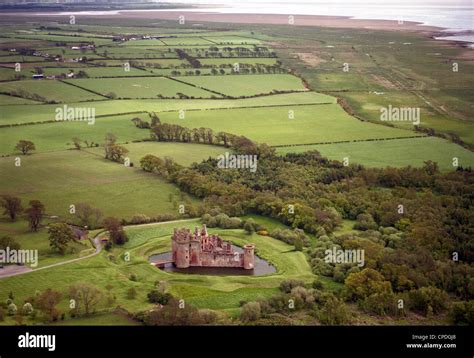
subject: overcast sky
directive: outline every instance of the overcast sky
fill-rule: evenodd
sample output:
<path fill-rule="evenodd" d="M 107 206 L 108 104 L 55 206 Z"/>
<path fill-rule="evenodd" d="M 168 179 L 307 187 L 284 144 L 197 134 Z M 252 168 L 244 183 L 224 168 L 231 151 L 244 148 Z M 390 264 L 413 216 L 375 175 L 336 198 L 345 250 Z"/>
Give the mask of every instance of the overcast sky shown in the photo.
<path fill-rule="evenodd" d="M 293 3 L 320 4 L 360 4 L 385 4 L 389 3 L 398 4 L 404 4 L 402 3 L 413 5 L 434 4 L 462 5 L 467 6 L 473 4 L 473 0 L 164 0 L 164 2 L 209 4 L 231 4 L 233 5 L 259 3 L 276 3 L 289 4 Z"/>

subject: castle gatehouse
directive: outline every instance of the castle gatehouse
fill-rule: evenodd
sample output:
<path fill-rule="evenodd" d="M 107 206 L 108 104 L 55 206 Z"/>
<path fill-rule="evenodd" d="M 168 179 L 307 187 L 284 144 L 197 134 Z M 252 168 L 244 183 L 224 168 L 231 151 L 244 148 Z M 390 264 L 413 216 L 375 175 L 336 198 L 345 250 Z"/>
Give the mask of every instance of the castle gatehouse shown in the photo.
<path fill-rule="evenodd" d="M 230 243 L 223 240 L 217 235 L 209 235 L 205 224 L 202 228 L 196 227 L 193 235 L 190 229 L 183 228 L 179 229 L 175 228 L 172 238 L 172 262 L 177 268 L 200 267 L 220 267 L 241 268 L 249 270 L 254 269 L 255 262 L 254 253 L 254 245 L 248 244 L 243 247 L 243 253 L 234 251 Z"/>

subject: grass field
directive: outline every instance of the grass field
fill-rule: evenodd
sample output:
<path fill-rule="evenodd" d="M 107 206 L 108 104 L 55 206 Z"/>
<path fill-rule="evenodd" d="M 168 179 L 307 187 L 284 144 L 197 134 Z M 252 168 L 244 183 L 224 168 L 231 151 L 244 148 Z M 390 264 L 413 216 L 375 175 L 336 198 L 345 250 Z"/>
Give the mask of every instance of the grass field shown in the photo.
<path fill-rule="evenodd" d="M 123 145 L 130 151 L 127 155 L 138 166 L 141 158 L 148 154 L 152 154 L 161 158 L 170 157 L 179 164 L 184 166 L 188 166 L 195 162 L 198 163 L 210 157 L 214 158 L 223 153 L 231 150 L 218 146 L 188 143 L 156 142 L 142 142 L 138 143 L 132 143 Z M 93 148 L 85 150 L 92 153 L 102 154 L 104 148 Z"/>
<path fill-rule="evenodd" d="M 306 144 L 325 142 L 382 138 L 405 137 L 416 135 L 416 133 L 407 130 L 392 128 L 367 122 L 362 122 L 351 117 L 336 104 L 324 104 L 309 106 L 288 106 L 264 108 L 255 108 L 200 111 L 187 111 L 185 119 L 180 119 L 177 112 L 160 113 L 161 121 L 184 125 L 190 128 L 208 127 L 218 131 L 224 131 L 236 134 L 244 135 L 257 141 L 271 145 Z M 294 119 L 289 119 L 289 111 L 294 111 Z"/>
<path fill-rule="evenodd" d="M 36 94 L 44 97 L 47 101 L 66 102 L 68 103 L 73 102 L 93 100 L 104 99 L 101 96 L 88 92 L 76 87 L 68 85 L 68 84 L 53 80 L 29 80 L 25 81 L 6 82 L 1 83 L 1 89 L 4 91 L 9 93 L 14 91 L 23 90 L 30 94 Z"/>
<path fill-rule="evenodd" d="M 38 102 L 31 100 L 19 97 L 16 97 L 8 95 L 0 94 L 0 105 L 9 105 L 28 104 L 38 104 L 42 102 Z"/>
<path fill-rule="evenodd" d="M 99 60 L 90 63 L 94 64 L 98 63 L 105 64 L 108 66 L 123 66 L 123 63 L 133 61 L 138 63 L 142 66 L 150 67 L 151 66 L 157 66 L 163 68 L 174 68 L 186 66 L 189 66 L 189 63 L 185 60 L 181 60 L 177 58 L 158 58 L 160 59 L 152 58 L 141 58 L 139 59 L 133 58 L 129 60 L 125 55 L 123 59 Z"/>
<path fill-rule="evenodd" d="M 234 65 L 235 63 L 242 64 L 247 64 L 254 65 L 258 64 L 267 65 L 275 65 L 278 59 L 272 58 L 220 58 L 216 59 L 210 58 L 200 58 L 199 61 L 202 65 L 213 65 L 218 66 L 228 64 Z"/>
<path fill-rule="evenodd" d="M 434 137 L 422 137 L 424 138 L 387 140 L 383 141 L 331 144 L 277 148 L 277 153 L 284 154 L 290 152 L 304 152 L 310 150 L 317 150 L 324 156 L 334 160 L 343 161 L 343 158 L 348 157 L 350 162 L 364 165 L 370 167 L 383 167 L 388 166 L 395 167 L 412 166 L 419 167 L 423 166 L 425 161 L 430 160 L 437 162 L 441 170 L 446 171 L 454 170 L 453 163 L 453 157 L 458 158 L 459 166 L 466 167 L 474 167 L 474 153 L 455 144 L 443 139 Z"/>
<path fill-rule="evenodd" d="M 86 68 L 79 68 L 81 69 L 71 68 L 76 74 L 79 70 L 85 72 L 90 78 L 99 77 L 117 77 L 140 76 L 152 76 L 153 74 L 147 71 L 139 69 L 132 68 L 128 71 L 124 71 L 124 67 L 88 67 Z M 55 75 L 66 74 L 70 72 L 70 68 L 45 68 L 44 71 L 45 75 Z"/>
<path fill-rule="evenodd" d="M 423 127 L 432 128 L 439 132 L 456 134 L 467 143 L 474 144 L 473 113 L 472 101 L 474 84 L 473 62 L 469 60 L 469 49 L 451 45 L 409 32 L 377 31 L 368 36 L 366 30 L 353 30 L 348 37 L 345 29 L 319 29 L 316 37 L 314 29 L 300 27 L 296 38 L 292 30 L 281 27 L 269 27 L 258 31 L 270 34 L 276 42 L 281 41 L 286 46 L 279 46 L 275 50 L 280 60 L 305 78 L 313 90 L 333 91 L 348 102 L 358 116 L 371 120 L 378 121 L 380 116 L 379 107 L 413 107 L 421 109 L 421 123 Z M 349 72 L 343 72 L 343 63 L 349 63 Z M 453 63 L 458 63 L 460 70 L 453 72 Z M 384 92 L 378 95 L 373 91 Z"/>
<path fill-rule="evenodd" d="M 389 106 L 403 108 L 403 107 L 416 108 L 420 108 L 421 126 L 426 127 L 433 128 L 438 131 L 446 133 L 452 133 L 457 135 L 463 140 L 468 143 L 474 143 L 474 121 L 464 120 L 460 121 L 439 112 L 435 110 L 421 98 L 414 96 L 409 92 L 395 91 L 385 91 L 383 95 L 379 95 L 356 92 L 344 94 L 352 107 L 366 118 L 375 122 L 380 121 L 380 108 Z M 392 122 L 393 125 L 400 127 L 412 127 L 412 123 L 402 122 Z M 452 106 L 456 108 L 457 104 L 453 102 Z M 446 93 L 445 98 L 450 95 Z"/>
<path fill-rule="evenodd" d="M 21 157 L 21 167 L 15 167 L 14 163 L 15 157 L 0 158 L 0 170 L 2 174 L 2 180 L 0 184 L 0 193 L 7 193 L 20 197 L 25 204 L 32 199 L 39 199 L 44 203 L 48 215 L 56 215 L 63 219 L 69 217 L 69 205 L 84 202 L 101 209 L 105 216 L 113 216 L 129 218 L 136 214 L 145 214 L 149 216 L 167 213 L 178 213 L 178 209 L 169 200 L 169 194 L 173 194 L 177 201 L 181 201 L 180 191 L 173 185 L 166 182 L 155 175 L 146 173 L 138 168 L 128 168 L 122 165 L 108 161 L 99 156 L 81 151 L 71 150 L 62 152 L 40 153 Z M 195 202 L 193 198 L 189 198 L 190 202 Z"/>
<path fill-rule="evenodd" d="M 177 38 L 162 38 L 160 39 L 164 44 L 168 46 L 189 45 L 207 45 L 212 46 L 213 42 L 204 38 L 198 37 L 179 37 Z"/>
<path fill-rule="evenodd" d="M 18 126 L 2 128 L 2 140 L 0 143 L 0 154 L 19 154 L 15 147 L 19 140 L 26 139 L 35 142 L 36 152 L 43 152 L 55 150 L 61 150 L 74 148 L 72 138 L 76 137 L 89 143 L 97 143 L 102 146 L 106 133 L 112 133 L 117 136 L 119 142 L 122 143 L 134 140 L 139 140 L 149 138 L 149 131 L 147 130 L 136 128 L 131 121 L 132 118 L 139 117 L 145 120 L 149 121 L 149 116 L 145 113 L 96 118 L 95 123 L 91 125 L 84 121 L 59 121 L 37 125 Z M 83 142 L 82 146 L 86 146 Z"/>
<path fill-rule="evenodd" d="M 13 80 L 18 73 L 13 70 L 15 69 L 0 67 L 0 80 L 2 81 Z M 0 57 L 0 61 L 1 61 L 3 57 Z"/>
<path fill-rule="evenodd" d="M 203 37 L 203 39 L 210 41 L 215 44 L 221 44 L 219 45 L 230 44 L 236 44 L 247 45 L 260 44 L 260 41 L 257 39 L 249 37 L 236 36 L 232 36 L 226 35 L 224 36 L 211 36 Z"/>
<path fill-rule="evenodd" d="M 96 116 L 103 115 L 108 115 L 133 112 L 154 111 L 154 112 L 188 110 L 195 109 L 197 110 L 211 108 L 228 108 L 274 106 L 298 104 L 335 103 L 336 99 L 333 97 L 313 92 L 300 92 L 298 93 L 282 94 L 244 99 L 240 99 L 236 100 L 232 99 L 174 100 L 121 100 L 99 101 L 94 102 L 89 105 L 95 108 Z M 58 105 L 9 105 L 2 107 L 2 115 L 0 118 L 0 124 L 14 124 L 55 120 L 55 111 Z M 85 103 L 68 103 L 72 107 L 84 107 Z"/>
<path fill-rule="evenodd" d="M 267 94 L 276 91 L 305 91 L 305 88 L 299 78 L 288 74 L 278 74 L 274 75 L 245 75 L 221 77 L 212 76 L 194 77 L 178 77 L 179 80 L 207 89 L 209 89 L 226 95 L 235 97 L 244 96 L 252 96 L 260 94 Z"/>
<path fill-rule="evenodd" d="M 246 234 L 241 230 L 209 230 L 213 233 L 218 232 L 225 240 L 229 240 L 238 245 L 242 245 L 249 242 L 256 244 L 259 255 L 273 263 L 277 268 L 277 273 L 267 276 L 211 276 L 178 274 L 161 271 L 148 263 L 147 259 L 151 254 L 168 251 L 171 247 L 170 234 L 175 226 L 192 228 L 200 223 L 197 219 L 177 223 L 168 223 L 126 228 L 130 241 L 122 248 L 114 249 L 111 254 L 103 253 L 95 257 L 78 262 L 16 277 L 3 279 L 0 299 L 5 300 L 11 290 L 19 302 L 32 294 L 37 290 L 43 290 L 49 287 L 65 292 L 72 282 L 86 281 L 105 290 L 106 284 L 112 284 L 111 293 L 117 297 L 117 303 L 129 311 L 141 310 L 151 306 L 146 299 L 147 292 L 152 289 L 156 281 L 167 281 L 169 289 L 175 296 L 200 308 L 218 309 L 230 312 L 238 308 L 240 300 L 253 300 L 259 297 L 267 297 L 274 293 L 282 279 L 297 278 L 310 283 L 315 277 L 312 273 L 303 253 L 294 251 L 293 247 L 272 238 Z M 134 286 L 138 292 L 137 299 L 131 300 L 126 298 L 126 290 Z M 66 310 L 68 301 L 65 297 L 59 306 Z M 123 255 L 127 251 L 131 260 L 126 262 Z M 128 280 L 131 274 L 136 274 L 137 281 Z"/>
<path fill-rule="evenodd" d="M 0 237 L 7 236 L 14 238 L 16 242 L 20 244 L 21 249 L 30 250 L 38 250 L 38 263 L 37 268 L 80 257 L 93 253 L 95 250 L 89 240 L 76 241 L 70 245 L 65 255 L 60 255 L 56 252 L 52 250 L 49 244 L 47 229 L 43 228 L 36 232 L 31 232 L 28 226 L 28 222 L 21 218 L 15 222 L 11 222 L 2 218 L 0 221 Z M 25 207 L 28 203 L 24 203 Z"/>
<path fill-rule="evenodd" d="M 163 77 L 142 78 L 138 77 L 133 78 L 121 78 L 99 79 L 81 79 L 69 80 L 67 82 L 86 89 L 106 95 L 107 93 L 114 92 L 118 98 L 156 98 L 160 95 L 167 97 L 176 97 L 179 92 L 191 97 L 209 98 L 216 95 L 202 89 L 197 88 Z"/>

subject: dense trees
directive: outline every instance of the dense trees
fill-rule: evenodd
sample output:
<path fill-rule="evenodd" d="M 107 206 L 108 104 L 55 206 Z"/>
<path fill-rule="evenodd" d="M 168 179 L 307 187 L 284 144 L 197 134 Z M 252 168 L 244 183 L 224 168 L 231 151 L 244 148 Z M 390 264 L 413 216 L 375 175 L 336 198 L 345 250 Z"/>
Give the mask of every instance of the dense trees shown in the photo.
<path fill-rule="evenodd" d="M 313 288 L 307 288 L 304 282 L 296 280 L 286 280 L 281 283 L 280 288 L 281 292 L 274 295 L 267 299 L 261 299 L 251 302 L 242 302 L 242 306 L 240 320 L 245 323 L 260 324 L 267 324 L 273 321 L 289 323 L 291 324 L 293 315 L 296 315 L 296 321 L 303 319 L 308 323 L 319 323 L 325 325 L 339 325 L 349 323 L 351 319 L 348 308 L 342 299 L 332 293 Z"/>
<path fill-rule="evenodd" d="M 202 219 L 210 226 L 218 226 L 214 215 L 208 215 L 213 209 L 229 217 L 255 213 L 274 218 L 295 229 L 314 234 L 318 240 L 309 250 L 313 272 L 330 277 L 339 282 L 346 283 L 351 299 L 366 311 L 381 314 L 401 315 L 407 312 L 397 308 L 397 300 L 412 301 L 419 296 L 415 293 L 407 293 L 426 287 L 435 287 L 465 300 L 472 299 L 474 284 L 470 279 L 474 273 L 474 269 L 470 263 L 474 257 L 471 237 L 474 215 L 471 209 L 474 177 L 470 170 L 462 169 L 449 173 L 440 173 L 435 163 L 428 162 L 421 168 L 400 168 L 368 169 L 357 165 L 343 166 L 340 162 L 328 160 L 315 151 L 278 157 L 270 150 L 247 139 L 229 136 L 229 144 L 239 153 L 257 153 L 259 166 L 255 174 L 247 170 L 218 168 L 216 160 L 210 159 L 179 170 L 170 179 L 183 190 L 205 200 L 201 210 L 206 213 Z M 365 268 L 353 264 L 325 263 L 323 251 L 334 248 L 352 250 L 365 250 Z M 299 239 L 295 242 L 295 232 L 276 230 L 272 236 L 300 247 Z M 356 232 L 335 235 L 334 231 L 339 227 L 343 219 L 354 220 Z M 204 141 L 199 129 L 194 132 L 195 140 Z M 302 244 L 308 243 L 301 235 Z"/>

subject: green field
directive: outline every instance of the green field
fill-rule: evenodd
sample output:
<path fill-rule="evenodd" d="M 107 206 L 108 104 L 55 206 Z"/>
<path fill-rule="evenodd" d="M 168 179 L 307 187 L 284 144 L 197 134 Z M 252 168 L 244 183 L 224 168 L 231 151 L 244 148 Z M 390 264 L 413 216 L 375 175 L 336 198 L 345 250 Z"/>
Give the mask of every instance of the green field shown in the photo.
<path fill-rule="evenodd" d="M 143 58 L 139 59 L 131 58 L 133 59 L 122 58 L 124 59 L 102 60 L 91 61 L 91 64 L 104 64 L 107 66 L 123 66 L 125 62 L 129 63 L 132 61 L 140 64 L 140 66 L 150 67 L 171 68 L 176 68 L 189 66 L 189 62 L 175 58 L 162 58 L 158 59 L 152 58 Z"/>
<path fill-rule="evenodd" d="M 44 97 L 47 101 L 66 102 L 68 103 L 73 102 L 103 99 L 103 97 L 98 95 L 58 81 L 40 79 L 42 80 L 33 80 L 9 82 L 0 83 L 2 91 L 10 93 L 16 91 L 22 90 L 27 92 L 29 94 L 36 94 Z"/>
<path fill-rule="evenodd" d="M 141 158 L 148 154 L 152 154 L 161 158 L 170 157 L 179 164 L 184 166 L 188 166 L 195 162 L 198 163 L 210 157 L 214 158 L 223 153 L 229 151 L 229 149 L 218 146 L 200 144 L 186 143 L 158 142 L 142 142 L 138 143 L 132 143 L 123 145 L 130 151 L 127 155 L 131 160 L 138 165 Z M 91 149 L 86 149 L 88 152 L 102 154 L 103 148 L 93 148 Z"/>
<path fill-rule="evenodd" d="M 19 97 L 16 97 L 8 95 L 0 94 L 0 105 L 9 105 L 28 104 L 38 104 L 42 102 L 38 102 L 31 100 Z"/>
<path fill-rule="evenodd" d="M 20 74 L 16 72 L 15 73 L 14 69 L 2 67 L 0 67 L 0 80 L 3 81 L 12 80 L 16 77 L 14 76 Z M 0 57 L 0 62 L 2 58 L 3 57 Z"/>
<path fill-rule="evenodd" d="M 139 117 L 149 121 L 149 116 L 145 113 L 138 114 L 96 118 L 94 124 L 89 124 L 84 121 L 59 121 L 38 125 L 18 126 L 2 128 L 2 140 L 0 143 L 0 154 L 20 154 L 14 149 L 19 140 L 26 139 L 35 142 L 36 152 L 45 152 L 55 150 L 74 149 L 72 138 L 76 137 L 89 143 L 96 143 L 102 145 L 106 134 L 110 132 L 117 136 L 119 142 L 122 143 L 134 140 L 139 140 L 149 138 L 149 131 L 147 130 L 136 128 L 131 121 L 132 118 Z M 87 146 L 84 142 L 82 146 Z"/>
<path fill-rule="evenodd" d="M 49 244 L 47 229 L 41 229 L 37 232 L 31 232 L 28 226 L 28 221 L 19 219 L 15 223 L 2 219 L 0 221 L 0 237 L 7 236 L 14 238 L 16 242 L 20 244 L 21 249 L 30 250 L 38 250 L 38 266 L 33 268 L 33 269 L 42 267 L 64 261 L 92 254 L 95 250 L 89 240 L 77 241 L 71 244 L 66 255 L 58 255 L 58 253 L 52 250 Z"/>
<path fill-rule="evenodd" d="M 274 75 L 245 75 L 221 77 L 212 76 L 196 77 L 178 77 L 179 80 L 207 89 L 230 96 L 235 97 L 243 96 L 246 97 L 261 94 L 267 94 L 276 91 L 305 91 L 305 88 L 299 78 L 291 75 L 283 74 L 278 74 Z"/>
<path fill-rule="evenodd" d="M 249 137 L 259 142 L 271 145 L 306 144 L 340 141 L 361 140 L 381 138 L 407 137 L 416 135 L 415 132 L 359 121 L 351 117 L 336 104 L 323 104 L 310 106 L 287 106 L 264 108 L 254 108 L 223 110 L 195 111 L 187 111 L 185 119 L 180 119 L 178 112 L 159 113 L 162 121 L 186 126 L 190 128 L 208 127 L 216 131 L 224 131 Z M 289 118 L 289 111 L 294 111 L 294 119 Z"/>
<path fill-rule="evenodd" d="M 341 161 L 348 156 L 350 163 L 362 164 L 369 167 L 383 167 L 387 166 L 396 167 L 412 166 L 419 167 L 423 166 L 425 161 L 431 160 L 438 163 L 441 170 L 446 171 L 454 170 L 453 163 L 453 157 L 458 158 L 459 166 L 466 167 L 474 167 L 474 153 L 444 139 L 432 137 L 413 138 L 381 141 L 316 145 L 277 148 L 277 152 L 281 154 L 300 152 L 304 152 L 310 150 L 317 150 L 324 156 L 331 159 Z"/>
<path fill-rule="evenodd" d="M 236 45 L 234 44 L 249 45 L 260 44 L 260 40 L 251 37 L 233 36 L 226 35 L 224 36 L 210 36 L 202 37 L 205 39 L 212 42 L 212 43 L 217 44 L 223 45 L 226 44 L 231 44 Z"/>
<path fill-rule="evenodd" d="M 66 219 L 70 217 L 69 206 L 73 204 L 84 202 L 101 209 L 105 216 L 116 216 L 122 218 L 129 218 L 137 214 L 145 214 L 149 216 L 167 213 L 173 213 L 178 214 L 178 210 L 169 199 L 169 195 L 173 194 L 176 200 L 181 201 L 180 192 L 175 186 L 152 174 L 145 173 L 139 168 L 128 168 L 123 165 L 107 161 L 103 157 L 82 151 L 70 150 L 65 151 L 46 153 L 40 153 L 21 157 L 21 167 L 15 167 L 15 157 L 8 157 L 0 158 L 0 170 L 2 174 L 2 180 L 0 186 L 0 193 L 7 193 L 20 197 L 26 204 L 29 200 L 36 199 L 40 200 L 45 204 L 47 215 L 55 215 Z M 190 197 L 191 203 L 196 201 Z"/>
<path fill-rule="evenodd" d="M 105 95 L 110 92 L 114 92 L 118 98 L 156 98 L 160 95 L 167 97 L 176 97 L 179 92 L 191 97 L 208 98 L 216 95 L 205 90 L 194 87 L 163 77 L 155 77 L 149 78 L 135 77 L 133 78 L 121 78 L 99 79 L 80 79 L 70 80 L 66 82 Z"/>
<path fill-rule="evenodd" d="M 146 111 L 154 112 L 188 110 L 196 110 L 212 108 L 229 108 L 274 106 L 298 104 L 335 103 L 335 98 L 327 95 L 313 92 L 300 92 L 296 93 L 282 94 L 244 99 L 230 99 L 176 100 L 172 99 L 162 100 L 117 100 L 97 101 L 89 104 L 94 108 L 97 116 Z M 9 105 L 2 107 L 2 115 L 0 118 L 0 124 L 14 124 L 55 120 L 55 111 L 58 105 Z M 88 105 L 82 103 L 67 103 L 72 107 L 83 107 Z M 96 79 L 97 83 L 104 80 Z"/>
<path fill-rule="evenodd" d="M 44 75 L 60 75 L 69 73 L 71 69 L 76 73 L 82 71 L 86 73 L 88 77 L 92 78 L 97 77 L 117 77 L 140 76 L 153 76 L 153 74 L 147 71 L 139 69 L 132 68 L 128 71 L 124 71 L 124 67 L 89 67 L 80 69 L 74 68 L 48 68 L 44 69 Z"/>
<path fill-rule="evenodd" d="M 272 58 L 220 58 L 216 59 L 210 58 L 200 58 L 199 61 L 202 65 L 208 66 L 217 66 L 229 64 L 233 65 L 237 63 L 239 64 L 243 64 L 258 65 L 256 64 L 265 65 L 275 65 L 278 59 Z"/>
<path fill-rule="evenodd" d="M 89 282 L 105 290 L 106 284 L 112 284 L 111 292 L 117 297 L 117 304 L 133 312 L 151 307 L 146 298 L 146 294 L 158 280 L 167 282 L 172 293 L 177 297 L 200 308 L 208 308 L 229 311 L 237 309 L 241 300 L 253 300 L 259 297 L 267 297 L 276 292 L 281 279 L 296 278 L 309 282 L 315 278 L 303 253 L 294 251 L 293 247 L 273 238 L 246 234 L 241 230 L 210 230 L 211 233 L 219 233 L 224 239 L 240 245 L 250 242 L 256 245 L 258 255 L 268 260 L 277 267 L 277 273 L 267 276 L 216 276 L 190 275 L 164 272 L 149 264 L 147 260 L 150 255 L 171 250 L 170 234 L 174 227 L 187 227 L 191 229 L 200 224 L 196 219 L 177 223 L 166 223 L 126 228 L 130 241 L 123 247 L 112 251 L 113 262 L 107 257 L 111 255 L 106 253 L 74 263 L 2 280 L 1 300 L 5 299 L 10 291 L 14 292 L 15 298 L 19 301 L 31 295 L 37 290 L 43 290 L 49 287 L 65 292 L 71 283 L 82 281 Z M 134 286 L 138 292 L 138 297 L 133 300 L 126 299 L 126 290 Z M 126 252 L 130 254 L 130 262 L 125 262 L 122 255 Z M 138 277 L 136 283 L 127 278 L 133 273 Z M 66 297 L 59 307 L 66 309 L 68 301 Z"/>
<path fill-rule="evenodd" d="M 179 37 L 175 38 L 163 38 L 159 39 L 166 45 L 169 46 L 190 45 L 209 45 L 209 46 L 213 44 L 213 42 L 203 38 L 199 37 Z"/>

